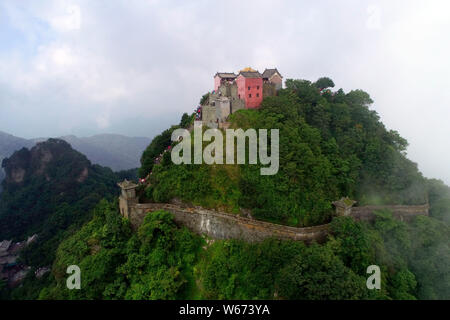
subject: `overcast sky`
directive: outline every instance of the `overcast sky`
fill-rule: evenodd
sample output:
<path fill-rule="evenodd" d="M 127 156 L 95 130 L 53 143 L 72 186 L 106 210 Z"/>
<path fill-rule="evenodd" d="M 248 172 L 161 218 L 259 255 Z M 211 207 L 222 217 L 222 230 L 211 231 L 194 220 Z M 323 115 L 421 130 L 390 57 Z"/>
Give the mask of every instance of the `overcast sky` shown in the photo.
<path fill-rule="evenodd" d="M 1 0 L 0 5 L 0 130 L 22 137 L 57 136 L 71 134 L 86 136 L 99 133 L 118 133 L 133 136 L 153 136 L 170 125 L 178 122 L 183 112 L 191 112 L 203 94 L 213 88 L 213 76 L 216 71 L 235 71 L 248 66 L 259 69 L 275 67 L 287 78 L 301 78 L 313 81 L 322 76 L 330 76 L 338 87 L 348 91 L 359 88 L 367 91 L 375 102 L 373 106 L 387 127 L 399 131 L 410 143 L 408 154 L 426 176 L 442 178 L 450 185 L 450 80 L 450 1 L 302 1 L 190 1 L 74 1 L 33 1 Z"/>

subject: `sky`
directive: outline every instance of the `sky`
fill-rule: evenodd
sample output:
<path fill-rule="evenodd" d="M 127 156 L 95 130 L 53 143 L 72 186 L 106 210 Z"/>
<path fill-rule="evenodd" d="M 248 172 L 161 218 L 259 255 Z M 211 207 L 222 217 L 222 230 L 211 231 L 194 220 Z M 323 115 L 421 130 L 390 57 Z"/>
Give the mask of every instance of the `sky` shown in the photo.
<path fill-rule="evenodd" d="M 124 1 L 88 0 L 29 1 L 0 0 L 0 131 L 26 138 L 68 135 L 87 136 L 100 133 L 110 133 L 151 137 L 178 121 L 184 112 L 191 113 L 203 94 L 213 89 L 213 76 L 218 71 L 237 71 L 248 66 L 261 70 L 276 67 L 285 78 L 305 79 L 314 81 L 323 76 L 331 77 L 338 88 L 346 90 L 362 89 L 370 94 L 375 103 L 370 108 L 376 110 L 387 128 L 396 130 L 409 141 L 408 155 L 427 177 L 440 178 L 450 185 L 450 88 L 450 1 L 399 1 L 332 1 L 267 1 L 263 0 L 189 1 L 128 0 Z"/>

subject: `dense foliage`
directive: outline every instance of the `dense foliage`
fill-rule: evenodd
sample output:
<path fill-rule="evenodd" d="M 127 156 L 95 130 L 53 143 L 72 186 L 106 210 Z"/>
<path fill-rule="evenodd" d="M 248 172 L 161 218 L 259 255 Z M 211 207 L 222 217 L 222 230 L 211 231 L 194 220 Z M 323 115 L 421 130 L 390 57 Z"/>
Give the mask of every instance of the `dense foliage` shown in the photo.
<path fill-rule="evenodd" d="M 91 168 L 93 181 L 88 180 L 74 190 L 68 187 L 62 195 L 51 188 L 62 188 L 65 184 L 50 184 L 35 176 L 21 186 L 6 191 L 1 203 L 10 212 L 18 210 L 25 215 L 42 215 L 45 222 L 34 224 L 25 218 L 10 231 L 12 237 L 37 232 L 45 238 L 46 232 L 58 238 L 38 243 L 49 243 L 40 249 L 31 247 L 23 256 L 35 267 L 53 260 L 52 272 L 38 280 L 30 273 L 22 286 L 6 296 L 5 285 L 0 282 L 0 296 L 16 299 L 333 299 L 450 299 L 450 229 L 450 189 L 440 181 L 425 179 L 405 154 L 407 143 L 396 131 L 387 131 L 376 113 L 368 108 L 372 101 L 369 95 L 360 89 L 347 93 L 320 90 L 335 86 L 330 78 L 322 78 L 314 83 L 304 80 L 288 80 L 278 96 L 265 98 L 261 110 L 238 110 L 230 119 L 232 128 L 275 128 L 280 130 L 280 170 L 275 176 L 260 176 L 260 165 L 174 165 L 170 159 L 171 134 L 176 128 L 192 128 L 193 115 L 183 115 L 181 122 L 155 137 L 142 156 L 139 177 L 147 177 L 150 172 L 150 185 L 142 192 L 145 199 L 158 202 L 167 202 L 175 198 L 198 205 L 238 213 L 250 211 L 255 218 L 297 226 L 308 226 L 331 221 L 331 233 L 326 243 L 306 245 L 300 242 L 268 239 L 260 243 L 249 243 L 237 240 L 215 240 L 197 235 L 174 223 L 172 215 L 165 211 L 157 211 L 147 215 L 138 230 L 132 231 L 128 220 L 120 216 L 116 201 L 102 200 L 91 210 L 104 194 L 108 194 L 114 180 L 111 172 L 99 167 Z M 368 223 L 357 222 L 349 217 L 332 218 L 332 201 L 346 195 L 362 204 L 421 204 L 429 201 L 431 217 L 419 216 L 408 222 L 396 220 L 389 211 L 376 212 L 375 221 Z M 77 264 L 82 272 L 81 290 L 66 289 L 67 266 Z M 370 264 L 381 267 L 381 290 L 367 290 L 367 268 Z M 63 183 L 77 165 L 55 166 Z M 121 172 L 120 177 L 130 176 L 137 172 Z"/>
<path fill-rule="evenodd" d="M 172 220 L 172 216 L 167 212 L 159 211 L 147 216 L 137 233 L 132 234 L 128 221 L 122 219 L 114 205 L 102 200 L 94 211 L 93 219 L 76 234 L 62 243 L 58 250 L 56 259 L 53 267 L 55 278 L 55 283 L 40 293 L 40 298 L 65 299 L 171 299 L 186 297 L 194 285 L 192 274 L 192 268 L 201 246 L 202 240 L 185 229 L 179 229 Z M 77 264 L 82 271 L 83 285 L 81 290 L 67 290 L 65 283 L 67 265 Z"/>
<path fill-rule="evenodd" d="M 155 159 L 172 143 L 171 138 L 172 132 L 179 126 L 172 126 L 171 128 L 164 131 L 160 134 L 155 137 L 150 144 L 145 150 L 141 158 L 141 167 L 139 170 L 139 176 L 143 178 L 147 176 L 152 170 L 154 165 Z"/>
<path fill-rule="evenodd" d="M 286 80 L 286 89 L 280 90 L 278 96 L 265 98 L 260 110 L 241 110 L 231 115 L 231 128 L 280 129 L 280 171 L 274 176 L 261 176 L 260 165 L 174 165 L 169 157 L 156 166 L 152 160 L 171 144 L 170 137 L 173 127 L 155 138 L 142 157 L 141 175 L 153 171 L 151 188 L 147 192 L 148 198 L 157 201 L 166 201 L 175 198 L 209 207 L 220 207 L 232 212 L 239 212 L 242 208 L 251 210 L 255 218 L 297 226 L 309 226 L 329 221 L 332 214 L 331 202 L 345 195 L 355 199 L 361 204 L 421 204 L 427 201 L 427 183 L 418 170 L 416 164 L 405 158 L 406 141 L 397 132 L 386 130 L 375 111 L 368 109 L 372 101 L 368 94 L 361 90 L 352 91 L 346 94 L 341 89 L 334 93 L 320 93 L 320 88 L 334 85 L 330 78 L 321 78 L 315 84 L 305 80 Z"/>
<path fill-rule="evenodd" d="M 327 243 L 322 245 L 314 244 L 307 246 L 300 242 L 269 239 L 261 243 L 248 243 L 236 240 L 210 240 L 193 234 L 185 228 L 175 225 L 171 213 L 159 211 L 148 214 L 137 232 L 131 232 L 128 221 L 121 218 L 114 204 L 103 201 L 95 209 L 93 219 L 77 233 L 62 243 L 58 250 L 53 269 L 54 281 L 40 291 L 40 299 L 417 299 L 450 299 L 449 282 L 448 226 L 431 218 L 421 217 L 408 224 L 394 219 L 389 212 L 380 212 L 373 224 L 361 224 L 348 217 L 336 218 L 332 224 L 333 234 Z M 366 285 L 366 268 L 372 264 L 380 265 L 382 272 L 382 290 L 367 290 Z M 82 290 L 68 290 L 65 285 L 67 265 L 79 265 L 82 273 Z"/>
<path fill-rule="evenodd" d="M 20 150 L 4 161 L 5 169 L 10 176 L 3 182 L 4 190 L 0 196 L 0 240 L 9 239 L 16 241 L 26 240 L 30 236 L 37 234 L 38 240 L 25 247 L 21 252 L 18 262 L 32 267 L 30 276 L 24 281 L 29 284 L 18 296 L 28 296 L 28 292 L 37 292 L 30 289 L 38 287 L 45 283 L 47 278 L 40 280 L 34 279 L 34 272 L 38 267 L 51 266 L 55 258 L 56 250 L 61 241 L 78 230 L 85 223 L 91 219 L 91 211 L 102 198 L 114 199 L 118 194 L 117 182 L 124 178 L 131 178 L 136 175 L 136 170 L 131 170 L 114 173 L 111 169 L 91 164 L 85 156 L 72 149 L 67 143 L 61 140 L 50 139 L 29 150 L 25 149 Z M 13 181 L 11 177 L 13 169 L 25 169 L 23 181 L 19 182 Z M 42 154 L 51 154 L 51 161 L 43 161 Z M 87 176 L 81 175 L 87 168 Z"/>

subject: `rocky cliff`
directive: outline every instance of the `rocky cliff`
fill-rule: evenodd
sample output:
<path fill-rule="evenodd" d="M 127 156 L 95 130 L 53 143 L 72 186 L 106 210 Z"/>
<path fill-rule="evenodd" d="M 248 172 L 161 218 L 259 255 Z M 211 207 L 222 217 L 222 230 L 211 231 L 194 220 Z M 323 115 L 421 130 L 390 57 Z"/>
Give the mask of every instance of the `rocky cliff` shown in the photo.
<path fill-rule="evenodd" d="M 44 178 L 47 182 L 58 177 L 58 184 L 70 181 L 75 181 L 82 182 L 88 177 L 91 164 L 89 160 L 83 155 L 73 150 L 67 142 L 57 139 L 49 139 L 48 141 L 39 143 L 31 149 L 23 148 L 15 153 L 9 158 L 5 158 L 2 162 L 2 168 L 4 168 L 6 174 L 5 179 L 5 186 L 21 185 L 26 181 L 39 177 Z M 64 169 L 65 173 L 63 177 L 60 174 Z M 61 168 L 64 163 L 65 167 Z"/>
<path fill-rule="evenodd" d="M 68 230 L 75 230 L 91 218 L 91 209 L 102 199 L 111 199 L 117 195 L 117 190 L 115 186 L 119 178 L 111 169 L 92 164 L 86 156 L 73 149 L 69 143 L 59 139 L 50 139 L 44 142 L 40 142 L 30 149 L 23 148 L 1 162 L 6 174 L 3 184 L 3 191 L 0 195 L 0 240 L 7 239 L 17 242 L 23 241 L 34 234 L 39 236 L 39 241 L 21 251 L 21 260 L 26 265 L 37 268 L 52 265 L 56 249 Z"/>

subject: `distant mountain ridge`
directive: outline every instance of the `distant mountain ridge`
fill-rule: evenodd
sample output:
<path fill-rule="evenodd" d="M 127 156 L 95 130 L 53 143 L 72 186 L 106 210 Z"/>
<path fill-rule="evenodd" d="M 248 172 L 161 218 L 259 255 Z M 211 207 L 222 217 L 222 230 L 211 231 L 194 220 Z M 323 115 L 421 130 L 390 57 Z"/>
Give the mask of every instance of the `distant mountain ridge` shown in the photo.
<path fill-rule="evenodd" d="M 69 227 L 79 227 L 90 219 L 90 210 L 102 199 L 113 199 L 119 192 L 116 183 L 125 178 L 130 178 L 127 173 L 132 174 L 131 169 L 125 172 L 115 173 L 109 168 L 94 164 L 84 155 L 72 148 L 69 143 L 61 139 L 50 139 L 37 143 L 31 148 L 22 148 L 2 161 L 3 168 L 6 174 L 2 184 L 4 188 L 0 196 L 0 239 L 26 239 L 28 235 L 38 234 L 39 240 L 28 253 L 22 252 L 27 256 L 25 264 L 41 267 L 50 265 L 60 240 Z"/>
<path fill-rule="evenodd" d="M 15 151 L 20 149 L 24 147 L 30 148 L 36 143 L 30 140 L 14 136 L 10 134 L 0 131 L 0 158 L 2 158 L 6 157 L 10 155 Z"/>
<path fill-rule="evenodd" d="M 77 137 L 73 135 L 64 136 L 58 138 L 66 141 L 76 150 L 82 153 L 93 163 L 108 167 L 115 171 L 125 170 L 140 167 L 140 158 L 143 152 L 150 142 L 151 138 L 141 137 L 131 137 L 115 134 L 101 134 L 88 137 Z M 43 138 L 25 139 L 8 134 L 0 131 L 0 160 L 10 156 L 16 151 L 24 147 L 29 148 L 33 147 L 38 142 L 42 142 L 49 138 Z M 0 171 L 0 181 L 4 176 L 3 171 Z"/>

